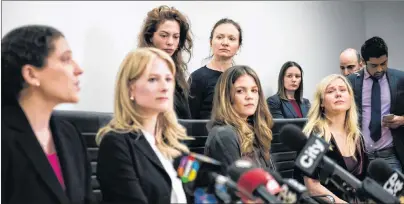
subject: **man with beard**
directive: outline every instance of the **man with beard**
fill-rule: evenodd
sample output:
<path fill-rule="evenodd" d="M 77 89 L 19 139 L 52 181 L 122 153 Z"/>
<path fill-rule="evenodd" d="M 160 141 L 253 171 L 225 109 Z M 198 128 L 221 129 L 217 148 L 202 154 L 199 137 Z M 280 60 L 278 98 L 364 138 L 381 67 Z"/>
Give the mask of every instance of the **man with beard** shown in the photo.
<path fill-rule="evenodd" d="M 386 160 L 392 168 L 402 171 L 404 162 L 404 125 L 404 72 L 394 69 L 388 67 L 388 49 L 384 40 L 379 37 L 372 37 L 365 42 L 361 48 L 361 53 L 365 63 L 366 67 L 358 72 L 347 76 L 355 93 L 355 101 L 358 108 L 359 116 L 359 120 L 365 145 L 365 151 L 368 156 L 370 161 L 378 158 L 382 158 Z"/>

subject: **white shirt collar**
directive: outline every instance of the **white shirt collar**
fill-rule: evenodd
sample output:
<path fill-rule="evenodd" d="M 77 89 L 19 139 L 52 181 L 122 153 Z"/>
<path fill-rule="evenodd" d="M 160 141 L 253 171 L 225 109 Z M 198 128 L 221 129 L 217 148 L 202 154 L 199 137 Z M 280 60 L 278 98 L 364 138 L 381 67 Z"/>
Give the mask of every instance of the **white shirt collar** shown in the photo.
<path fill-rule="evenodd" d="M 146 139 L 149 143 L 151 146 L 155 147 L 156 145 L 156 141 L 154 136 L 150 133 L 142 129 L 143 130 L 141 130 Z"/>
<path fill-rule="evenodd" d="M 170 177 L 172 183 L 171 202 L 172 203 L 186 203 L 186 196 L 184 191 L 183 188 L 181 180 L 177 177 L 177 173 L 174 168 L 172 162 L 172 160 L 167 159 L 158 149 L 156 145 L 156 141 L 154 135 L 142 129 L 141 130 L 144 136 L 156 154 L 163 166 L 166 171 Z"/>

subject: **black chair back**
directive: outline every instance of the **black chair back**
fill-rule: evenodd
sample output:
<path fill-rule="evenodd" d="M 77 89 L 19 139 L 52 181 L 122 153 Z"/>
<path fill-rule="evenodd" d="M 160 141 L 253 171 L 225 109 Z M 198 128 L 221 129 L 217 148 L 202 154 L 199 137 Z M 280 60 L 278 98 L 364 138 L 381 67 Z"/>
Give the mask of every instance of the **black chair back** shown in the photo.
<path fill-rule="evenodd" d="M 85 139 L 92 168 L 92 183 L 93 191 L 98 201 L 100 201 L 102 196 L 100 191 L 98 182 L 95 175 L 96 171 L 96 163 L 98 155 L 98 147 L 95 141 L 95 137 L 98 130 L 107 124 L 112 118 L 112 113 L 91 112 L 85 111 L 67 111 L 57 110 L 52 114 L 57 117 L 68 121 L 77 127 L 81 134 Z M 274 119 L 274 125 L 272 129 L 273 135 L 273 139 L 271 147 L 271 155 L 279 173 L 285 178 L 295 178 L 301 181 L 299 175 L 294 175 L 294 162 L 296 158 L 296 152 L 291 150 L 280 142 L 279 134 L 282 127 L 287 124 L 294 124 L 302 128 L 305 124 L 307 119 Z M 208 132 L 206 126 L 209 120 L 184 120 L 180 119 L 179 123 L 183 125 L 187 130 L 188 135 L 192 136 L 196 140 L 186 141 L 185 142 L 192 152 L 203 154 L 204 152 L 204 147 L 208 136 Z"/>
<path fill-rule="evenodd" d="M 77 127 L 81 134 L 84 138 L 87 146 L 88 154 L 91 163 L 92 173 L 92 177 L 91 181 L 94 195 L 97 201 L 100 202 L 102 197 L 99 187 L 99 184 L 96 178 L 96 169 L 98 153 L 98 147 L 95 141 L 95 137 L 99 129 L 106 125 L 112 118 L 112 113 L 91 112 L 85 111 L 66 111 L 58 110 L 53 112 L 54 116 L 68 121 Z"/>

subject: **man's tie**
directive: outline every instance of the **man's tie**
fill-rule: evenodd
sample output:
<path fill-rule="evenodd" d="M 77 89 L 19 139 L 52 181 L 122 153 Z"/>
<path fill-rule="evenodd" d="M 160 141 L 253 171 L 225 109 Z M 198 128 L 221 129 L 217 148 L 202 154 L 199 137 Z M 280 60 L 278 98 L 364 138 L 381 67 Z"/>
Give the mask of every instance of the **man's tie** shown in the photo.
<path fill-rule="evenodd" d="M 373 141 L 377 142 L 381 137 L 381 96 L 380 85 L 377 78 L 371 77 L 373 81 L 372 91 L 371 100 L 371 120 L 369 125 L 370 135 L 373 140 Z"/>

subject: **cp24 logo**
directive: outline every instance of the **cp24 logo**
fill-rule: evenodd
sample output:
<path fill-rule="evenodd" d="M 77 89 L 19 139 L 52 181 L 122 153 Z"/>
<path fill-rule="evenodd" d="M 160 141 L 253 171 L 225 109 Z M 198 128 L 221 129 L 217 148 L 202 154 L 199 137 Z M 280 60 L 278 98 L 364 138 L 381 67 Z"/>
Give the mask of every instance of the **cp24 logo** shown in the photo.
<path fill-rule="evenodd" d="M 391 175 L 387 182 L 384 184 L 383 188 L 391 194 L 395 196 L 396 196 L 397 192 L 401 191 L 403 188 L 403 181 L 400 180 L 397 172 L 395 172 L 395 173 Z"/>
<path fill-rule="evenodd" d="M 200 166 L 199 162 L 193 156 L 190 155 L 182 157 L 180 164 L 177 170 L 178 175 L 183 183 L 186 183 L 194 181 L 197 175 L 198 169 L 199 171 Z"/>

